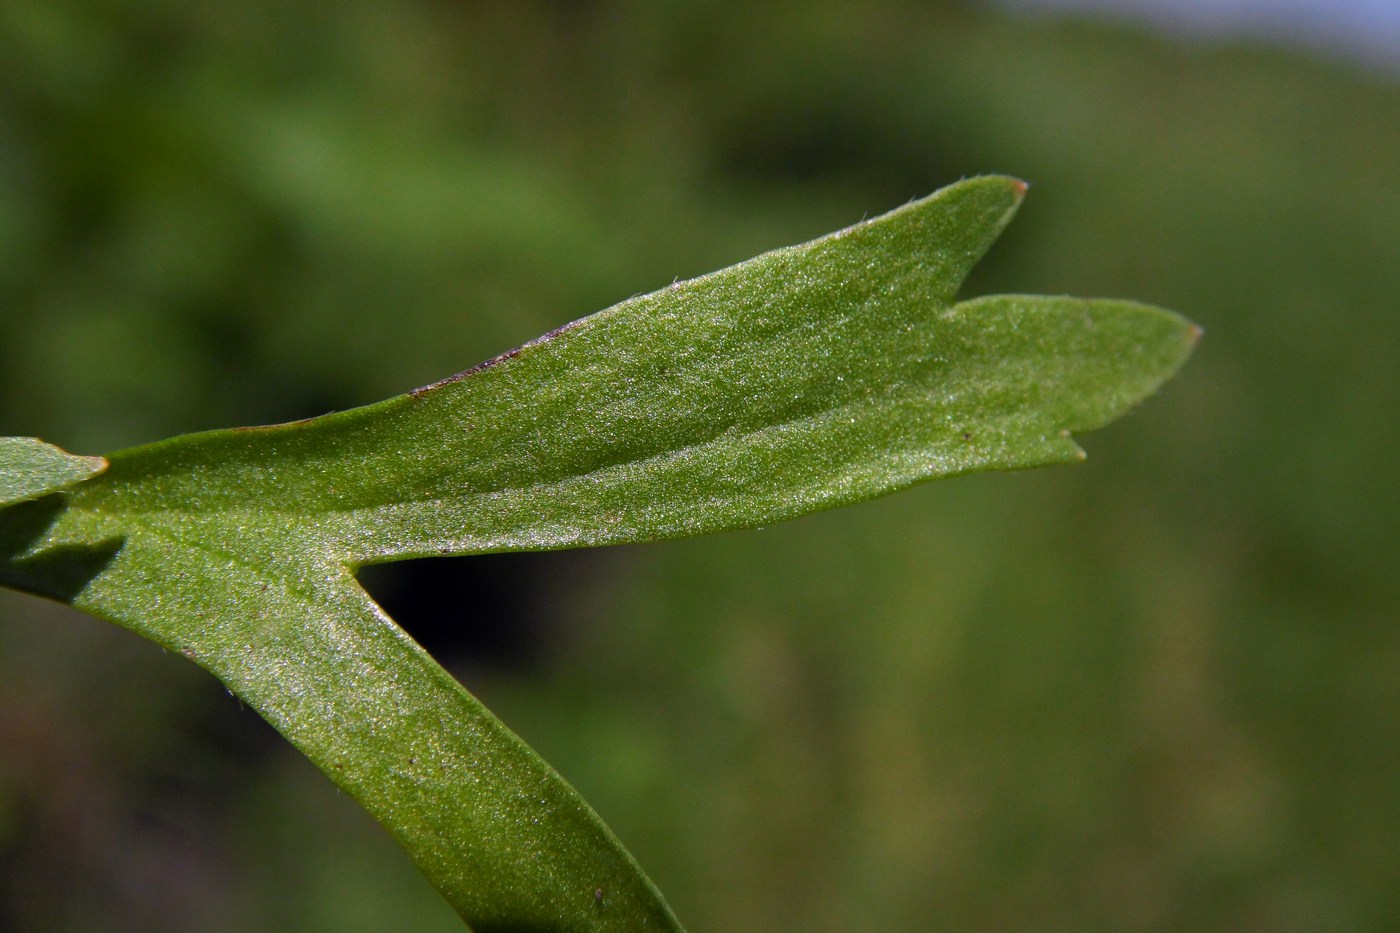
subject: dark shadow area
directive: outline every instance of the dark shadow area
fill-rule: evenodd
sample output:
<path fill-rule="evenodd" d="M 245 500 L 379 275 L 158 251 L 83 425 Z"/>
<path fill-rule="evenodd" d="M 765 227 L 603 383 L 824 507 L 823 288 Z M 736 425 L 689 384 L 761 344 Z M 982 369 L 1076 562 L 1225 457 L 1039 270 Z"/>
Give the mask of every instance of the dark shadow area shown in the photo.
<path fill-rule="evenodd" d="M 879 199 L 877 203 L 893 206 L 931 192 L 934 179 L 955 178 L 962 174 L 955 141 L 922 138 L 896 121 L 888 127 L 860 101 L 825 100 L 793 108 L 781 101 L 762 102 L 730 118 L 717 136 L 721 141 L 715 159 L 715 172 L 732 184 L 763 186 L 809 186 L 819 188 L 846 184 L 858 177 Z"/>
<path fill-rule="evenodd" d="M 606 560 L 596 551 L 571 551 L 493 554 L 417 560 L 366 566 L 357 575 L 363 587 L 388 614 L 445 667 L 482 666 L 519 672 L 537 668 L 551 653 L 551 646 L 577 616 L 572 597 L 584 576 L 604 571 Z"/>
<path fill-rule="evenodd" d="M 0 583 L 27 592 L 69 602 L 110 563 L 123 544 L 123 538 L 114 538 L 90 544 L 57 546 L 28 557 L 23 556 L 57 520 L 67 505 L 63 494 L 54 494 L 0 510 Z"/>

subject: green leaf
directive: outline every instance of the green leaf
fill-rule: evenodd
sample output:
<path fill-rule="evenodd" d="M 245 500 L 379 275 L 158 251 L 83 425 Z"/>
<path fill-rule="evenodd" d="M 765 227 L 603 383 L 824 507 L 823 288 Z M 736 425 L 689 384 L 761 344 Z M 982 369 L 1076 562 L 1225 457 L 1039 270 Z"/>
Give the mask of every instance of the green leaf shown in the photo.
<path fill-rule="evenodd" d="M 1013 215 L 1026 189 L 1014 179 L 987 177 L 962 182 L 875 220 L 617 305 L 432 386 L 365 408 L 288 425 L 192 435 L 115 453 L 106 473 L 55 497 L 0 510 L 0 581 L 55 596 L 181 652 L 219 677 L 384 823 L 474 929 L 676 929 L 675 919 L 643 872 L 577 794 L 389 620 L 354 581 L 358 565 L 396 558 L 637 541 L 757 525 L 882 494 L 928 478 L 1071 461 L 1083 456 L 1070 432 L 1100 427 L 1148 395 L 1184 362 L 1199 331 L 1176 314 L 1128 302 L 1004 296 L 953 303 L 959 286 Z"/>
<path fill-rule="evenodd" d="M 57 447 L 34 438 L 14 437 L 0 437 L 0 506 L 33 499 L 77 484 L 105 470 L 108 464 L 103 458 L 71 455 Z"/>

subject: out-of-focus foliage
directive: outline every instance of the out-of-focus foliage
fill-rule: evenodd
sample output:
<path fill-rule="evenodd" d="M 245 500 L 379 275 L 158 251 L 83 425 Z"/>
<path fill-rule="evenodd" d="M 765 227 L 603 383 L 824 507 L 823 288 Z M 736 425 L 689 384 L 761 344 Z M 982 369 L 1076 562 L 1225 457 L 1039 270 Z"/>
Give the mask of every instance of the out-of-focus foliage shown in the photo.
<path fill-rule="evenodd" d="M 507 6 L 348 2 L 314 10 L 237 0 L 204 6 L 148 1 L 0 5 L 0 434 L 41 436 L 73 451 L 105 450 L 197 428 L 299 417 L 370 401 L 436 378 L 616 299 L 840 226 L 968 174 L 998 170 L 1030 179 L 1036 194 L 969 290 L 1124 295 L 1183 310 L 1209 331 L 1188 379 L 1097 440 L 1089 464 L 1073 471 L 964 480 L 755 533 L 511 564 L 483 557 L 451 598 L 469 631 L 492 613 L 542 635 L 538 649 L 504 669 L 458 658 L 467 684 L 576 784 L 617 831 L 693 929 L 1390 929 L 1400 918 L 1390 865 L 1400 833 L 1400 604 L 1394 360 L 1400 350 L 1400 88 L 1265 50 L 1164 46 L 1124 32 L 998 16 L 959 4 L 524 3 Z M 192 666 L 58 607 L 4 593 L 0 609 L 0 927 L 174 929 L 452 929 L 457 921 L 383 833 Z M 485 608 L 475 596 L 508 572 L 515 585 Z"/>

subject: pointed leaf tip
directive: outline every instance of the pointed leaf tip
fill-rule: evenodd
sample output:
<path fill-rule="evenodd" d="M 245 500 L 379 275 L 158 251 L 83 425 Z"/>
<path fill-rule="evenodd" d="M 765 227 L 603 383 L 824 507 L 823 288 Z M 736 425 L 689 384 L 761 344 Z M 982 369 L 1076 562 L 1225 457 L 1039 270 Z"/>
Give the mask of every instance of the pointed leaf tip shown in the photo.
<path fill-rule="evenodd" d="M 849 275 L 864 278 L 866 269 L 877 256 L 887 269 L 905 266 L 919 281 L 924 298 L 934 305 L 951 303 L 976 264 L 984 257 L 1016 214 L 1027 192 L 1027 183 L 1008 175 L 985 175 L 965 179 L 887 213 L 815 241 L 777 251 L 776 255 L 807 251 L 833 258 L 845 249 L 854 265 Z M 760 257 L 732 268 L 751 267 L 767 257 Z"/>
<path fill-rule="evenodd" d="M 0 507 L 32 499 L 70 487 L 104 471 L 108 462 L 101 457 L 93 457 L 72 455 L 53 445 L 34 438 L 24 437 L 0 437 Z"/>

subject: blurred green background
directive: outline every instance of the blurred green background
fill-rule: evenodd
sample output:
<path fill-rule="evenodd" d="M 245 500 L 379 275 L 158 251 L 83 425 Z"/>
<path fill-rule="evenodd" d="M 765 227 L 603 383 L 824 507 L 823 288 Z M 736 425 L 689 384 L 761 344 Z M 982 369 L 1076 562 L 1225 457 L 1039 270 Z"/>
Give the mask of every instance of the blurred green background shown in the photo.
<path fill-rule="evenodd" d="M 412 563 L 369 579 L 387 606 L 598 807 L 694 930 L 1390 930 L 1400 925 L 1400 608 L 1396 421 L 1400 414 L 1400 85 L 1375 75 L 1254 45 L 1174 45 L 1122 27 L 1004 14 L 966 3 L 708 2 L 276 3 L 68 0 L 0 5 L 0 435 L 35 435 L 88 454 L 202 428 L 293 419 L 372 401 L 432 381 L 617 300 L 845 225 L 972 173 L 1011 172 L 1032 182 L 1031 199 L 967 289 L 1132 297 L 1180 310 L 1204 326 L 1207 336 L 1182 376 L 1126 421 L 1085 439 L 1091 459 L 1081 467 L 957 480 L 757 532 L 615 550 Z M 384 832 L 206 674 L 124 632 L 43 601 L 0 592 L 0 928 L 18 930 L 452 930 L 461 926 Z"/>

